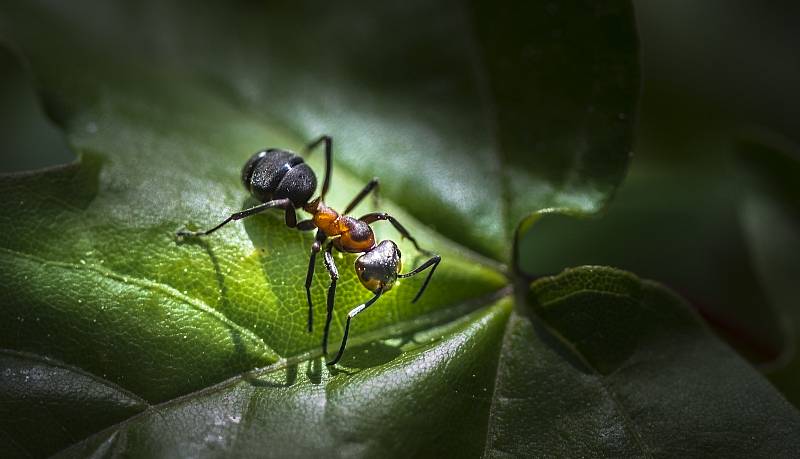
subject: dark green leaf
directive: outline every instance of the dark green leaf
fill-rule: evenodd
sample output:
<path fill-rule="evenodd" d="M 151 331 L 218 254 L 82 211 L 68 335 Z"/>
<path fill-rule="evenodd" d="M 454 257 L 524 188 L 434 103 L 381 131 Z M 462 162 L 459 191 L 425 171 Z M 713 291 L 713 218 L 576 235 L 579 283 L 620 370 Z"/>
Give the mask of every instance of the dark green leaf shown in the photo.
<path fill-rule="evenodd" d="M 85 437 L 109 425 L 126 419 L 146 409 L 148 404 L 138 397 L 96 376 L 52 361 L 21 353 L 0 350 L 0 457 L 44 456 L 62 445 L 69 444 Z"/>
<path fill-rule="evenodd" d="M 686 297 L 718 333 L 749 358 L 759 364 L 793 403 L 798 404 L 797 386 L 791 374 L 798 374 L 795 341 L 800 322 L 796 319 L 798 308 L 796 236 L 800 214 L 797 204 L 800 163 L 776 147 L 748 142 L 731 151 L 699 159 L 662 162 L 645 157 L 635 164 L 625 185 L 618 191 L 613 207 L 601 219 L 577 220 L 543 213 L 522 240 L 520 246 L 523 269 L 530 273 L 541 274 L 558 271 L 570 265 L 597 264 L 617 266 L 663 281 Z"/>
<path fill-rule="evenodd" d="M 626 183 L 617 193 L 614 204 L 602 218 L 581 220 L 545 214 L 531 228 L 522 240 L 520 246 L 523 270 L 537 275 L 558 272 L 566 267 L 587 264 L 616 266 L 662 281 L 682 294 L 729 340 L 753 359 L 762 362 L 774 359 L 784 344 L 778 331 L 780 326 L 770 307 L 752 264 L 740 220 L 740 207 L 746 193 L 745 178 L 730 160 L 697 161 L 681 166 L 645 161 L 634 164 Z"/>
<path fill-rule="evenodd" d="M 0 150 L 2 157 L 0 164 L 0 172 L 21 171 L 69 161 L 75 156 L 68 149 L 63 137 L 63 133 L 49 122 L 45 117 L 30 80 L 30 76 L 23 67 L 17 56 L 0 43 Z"/>
<path fill-rule="evenodd" d="M 742 205 L 741 221 L 760 281 L 765 287 L 772 307 L 771 312 L 779 318 L 784 345 L 778 358 L 765 367 L 767 375 L 795 406 L 800 406 L 800 356 L 797 349 L 797 341 L 800 334 L 800 287 L 797 281 L 800 277 L 800 220 L 800 160 L 790 154 L 792 150 L 786 147 L 784 152 L 772 146 L 749 143 L 742 145 L 740 153 L 756 181 L 757 185 Z"/>
<path fill-rule="evenodd" d="M 528 299 L 532 309 L 521 314 L 513 312 L 506 330 L 493 402 L 487 451 L 489 455 L 514 457 L 538 455 L 544 451 L 555 456 L 670 457 L 762 455 L 766 457 L 786 456 L 800 447 L 800 420 L 795 409 L 746 363 L 711 335 L 681 300 L 662 286 L 610 268 L 587 268 L 569 270 L 557 276 L 540 279 L 532 284 Z"/>

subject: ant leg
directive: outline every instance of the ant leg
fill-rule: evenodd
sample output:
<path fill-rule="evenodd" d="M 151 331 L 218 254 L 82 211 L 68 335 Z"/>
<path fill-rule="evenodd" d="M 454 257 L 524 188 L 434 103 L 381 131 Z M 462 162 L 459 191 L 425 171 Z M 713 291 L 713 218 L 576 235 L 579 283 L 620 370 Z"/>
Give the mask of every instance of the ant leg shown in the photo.
<path fill-rule="evenodd" d="M 315 229 L 316 227 L 312 220 L 310 219 L 306 219 L 308 220 L 304 220 L 297 223 L 296 228 L 300 231 L 309 231 Z"/>
<path fill-rule="evenodd" d="M 324 329 L 322 348 L 323 348 L 323 355 L 327 355 L 327 348 L 330 325 L 332 320 L 335 297 L 336 290 L 339 274 L 332 255 L 332 249 L 333 245 L 329 241 L 324 254 L 324 262 L 329 274 L 331 282 L 328 289 L 327 300 L 327 312 L 326 321 Z"/>
<path fill-rule="evenodd" d="M 411 277 L 421 272 L 430 267 L 432 267 L 429 273 L 422 286 L 412 301 L 413 304 L 419 299 L 425 290 L 434 273 L 436 268 L 442 259 L 439 255 L 435 255 L 420 266 L 409 273 L 403 274 L 398 275 L 399 278 L 406 278 Z"/>
<path fill-rule="evenodd" d="M 377 202 L 377 200 L 379 185 L 379 181 L 377 177 L 375 177 L 364 187 L 348 205 L 342 214 L 346 215 L 350 213 L 368 194 L 374 190 L 375 194 L 375 198 Z"/>
<path fill-rule="evenodd" d="M 285 210 L 286 210 L 285 215 L 285 221 L 286 225 L 290 228 L 295 228 L 297 225 L 297 221 L 296 212 L 292 203 L 290 202 L 288 206 Z"/>
<path fill-rule="evenodd" d="M 313 332 L 313 307 L 310 289 L 313 278 L 316 256 L 321 249 L 322 244 L 327 237 L 322 230 L 318 230 L 314 242 L 311 247 L 310 257 L 305 285 L 308 307 L 308 315 L 307 328 L 308 332 Z"/>
<path fill-rule="evenodd" d="M 263 203 L 253 207 L 233 214 L 216 226 L 206 231 L 189 231 L 184 229 L 177 231 L 176 235 L 183 237 L 193 237 L 209 235 L 222 227 L 232 221 L 239 220 L 264 211 L 271 208 L 283 208 L 286 212 L 286 224 L 291 227 L 296 226 L 296 215 L 293 205 L 289 199 L 278 199 Z"/>
<path fill-rule="evenodd" d="M 427 255 L 432 255 L 433 253 L 427 250 L 420 248 L 416 240 L 410 234 L 407 229 L 400 224 L 396 219 L 387 213 L 380 212 L 378 213 L 369 213 L 358 219 L 368 224 L 381 220 L 389 221 L 401 235 L 411 241 L 417 250 Z"/>
<path fill-rule="evenodd" d="M 304 150 L 306 154 L 308 153 L 321 143 L 324 142 L 325 158 L 326 163 L 325 166 L 325 173 L 320 198 L 323 202 L 329 187 L 332 165 L 332 137 L 328 135 L 323 135 L 306 146 Z"/>
<path fill-rule="evenodd" d="M 327 362 L 327 365 L 335 365 L 341 358 L 345 349 L 348 336 L 351 319 L 355 317 L 377 301 L 384 291 L 379 289 L 371 299 L 351 310 L 348 314 L 343 336 L 341 344 L 337 354 L 332 361 Z"/>

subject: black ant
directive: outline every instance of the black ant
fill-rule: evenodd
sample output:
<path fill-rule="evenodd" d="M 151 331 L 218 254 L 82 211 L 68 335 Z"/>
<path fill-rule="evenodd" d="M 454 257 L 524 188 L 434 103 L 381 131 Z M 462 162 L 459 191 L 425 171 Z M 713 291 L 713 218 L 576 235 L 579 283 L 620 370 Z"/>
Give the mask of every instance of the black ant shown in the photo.
<path fill-rule="evenodd" d="M 325 244 L 324 261 L 331 280 L 327 296 L 327 313 L 322 345 L 324 353 L 327 357 L 327 345 L 337 283 L 339 275 L 332 254 L 332 249 L 350 253 L 362 253 L 355 261 L 355 270 L 363 286 L 375 294 L 372 298 L 352 309 L 348 314 L 343 336 L 337 355 L 326 364 L 334 366 L 340 359 L 345 349 L 351 320 L 377 301 L 381 295 L 391 289 L 397 279 L 411 277 L 429 268 L 430 272 L 412 302 L 416 302 L 424 292 L 441 258 L 419 247 L 416 241 L 396 219 L 387 213 L 369 213 L 357 219 L 347 215 L 371 192 L 376 191 L 379 183 L 377 178 L 372 179 L 355 197 L 341 214 L 324 204 L 324 199 L 329 187 L 332 164 L 332 137 L 322 136 L 305 147 L 306 154 L 323 142 L 325 151 L 325 175 L 320 196 L 310 201 L 318 183 L 314 172 L 300 157 L 291 151 L 273 148 L 256 152 L 243 167 L 241 178 L 245 187 L 261 204 L 233 214 L 209 230 L 192 232 L 184 229 L 177 232 L 178 237 L 192 237 L 208 235 L 232 221 L 239 220 L 272 208 L 284 209 L 286 226 L 303 231 L 318 229 L 311 250 L 305 285 L 308 307 L 308 332 L 313 331 L 313 308 L 310 291 L 317 254 Z M 370 224 L 382 220 L 389 221 L 401 235 L 411 241 L 417 250 L 432 257 L 411 272 L 401 274 L 401 253 L 393 241 L 385 240 L 377 244 Z M 311 219 L 297 222 L 295 208 L 301 208 L 312 215 Z"/>

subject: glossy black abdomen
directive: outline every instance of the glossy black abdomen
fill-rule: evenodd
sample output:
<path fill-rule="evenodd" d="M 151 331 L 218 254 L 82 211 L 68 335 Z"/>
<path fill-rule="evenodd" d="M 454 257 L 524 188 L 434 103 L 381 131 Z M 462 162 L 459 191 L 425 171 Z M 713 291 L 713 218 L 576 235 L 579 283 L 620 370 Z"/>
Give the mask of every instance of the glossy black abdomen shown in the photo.
<path fill-rule="evenodd" d="M 245 187 L 253 197 L 262 202 L 278 199 L 289 198 L 296 207 L 301 207 L 309 200 L 316 190 L 316 177 L 312 169 L 304 163 L 302 158 L 291 152 L 278 149 L 268 149 L 254 154 L 245 165 L 242 171 L 242 180 Z"/>

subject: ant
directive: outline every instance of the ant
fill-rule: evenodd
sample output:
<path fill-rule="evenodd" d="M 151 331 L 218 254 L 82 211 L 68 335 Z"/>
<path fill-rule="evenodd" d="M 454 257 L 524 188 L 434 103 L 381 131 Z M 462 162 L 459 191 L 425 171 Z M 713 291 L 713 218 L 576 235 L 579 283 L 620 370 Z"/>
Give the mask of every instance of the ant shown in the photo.
<path fill-rule="evenodd" d="M 333 247 L 342 252 L 362 254 L 355 260 L 355 270 L 362 285 L 375 294 L 372 298 L 349 311 L 338 354 L 326 365 L 335 365 L 341 358 L 345 349 L 351 320 L 372 305 L 386 292 L 391 289 L 398 278 L 408 278 L 431 268 L 422 286 L 412 301 L 416 302 L 424 292 L 442 257 L 419 247 L 418 243 L 394 217 L 384 212 L 369 213 L 357 219 L 348 215 L 370 192 L 377 191 L 379 181 L 375 177 L 358 193 L 341 214 L 323 203 L 329 187 L 332 167 L 332 137 L 323 135 L 306 146 L 303 152 L 307 155 L 319 145 L 324 143 L 325 159 L 325 174 L 320 197 L 310 200 L 316 190 L 317 180 L 313 170 L 296 154 L 288 150 L 272 148 L 256 152 L 243 167 L 241 179 L 248 192 L 262 204 L 234 213 L 216 226 L 206 231 L 190 231 L 183 229 L 177 232 L 177 237 L 195 237 L 209 235 L 230 222 L 242 219 L 272 208 L 284 209 L 286 226 L 303 231 L 317 230 L 311 249 L 305 287 L 308 306 L 307 332 L 313 331 L 313 308 L 310 291 L 317 254 L 324 248 L 324 263 L 330 277 L 327 299 L 327 313 L 322 344 L 323 354 L 327 356 L 328 339 L 339 273 L 332 255 Z M 401 253 L 394 241 L 388 240 L 377 243 L 370 224 L 379 221 L 387 221 L 420 252 L 432 257 L 411 272 L 401 274 Z M 297 222 L 296 209 L 302 209 L 311 214 L 313 218 Z"/>

